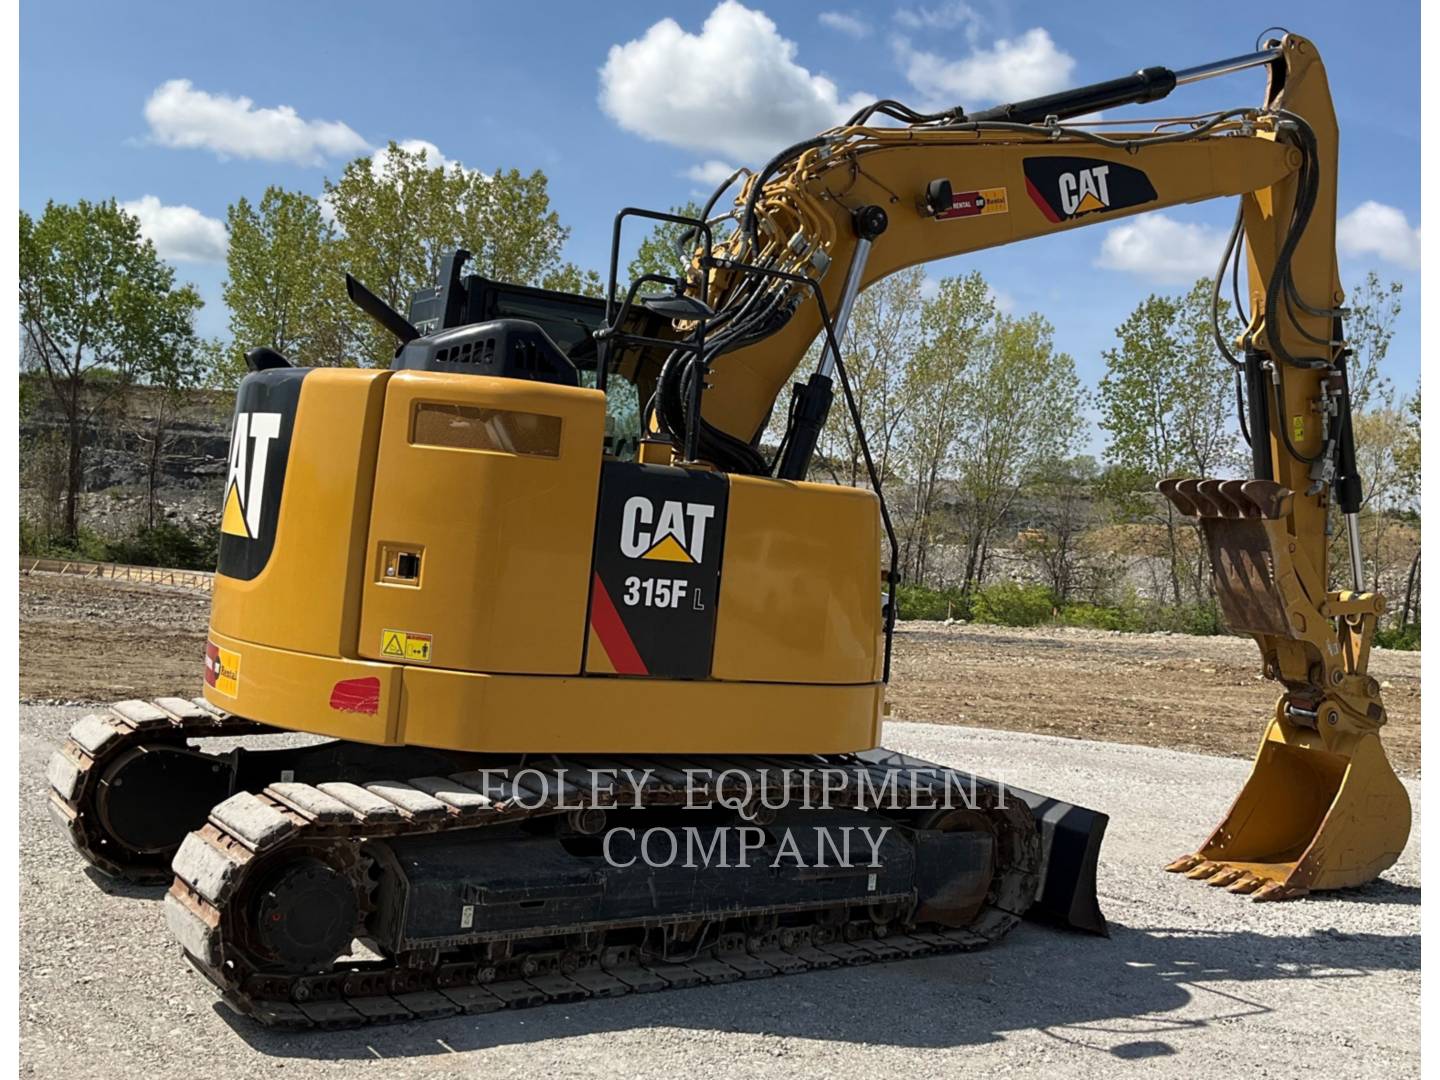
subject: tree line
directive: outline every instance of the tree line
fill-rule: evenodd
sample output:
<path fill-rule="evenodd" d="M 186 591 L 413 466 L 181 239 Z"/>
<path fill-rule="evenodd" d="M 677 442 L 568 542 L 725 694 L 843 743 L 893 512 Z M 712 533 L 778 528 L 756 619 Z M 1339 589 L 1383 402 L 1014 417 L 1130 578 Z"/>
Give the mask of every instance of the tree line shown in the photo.
<path fill-rule="evenodd" d="M 460 246 L 472 251 L 474 271 L 511 282 L 598 294 L 599 276 L 562 260 L 569 232 L 550 205 L 545 173 L 498 169 L 491 173 L 431 163 L 425 154 L 393 144 L 372 157 L 356 158 L 317 195 L 271 185 L 254 202 L 242 196 L 227 208 L 228 249 L 222 295 L 229 317 L 229 340 L 203 338 L 194 328 L 203 301 L 192 285 L 183 284 L 116 200 L 47 205 L 39 217 L 20 212 L 21 411 L 44 428 L 22 444 L 22 485 L 33 493 L 21 538 L 32 547 L 103 556 L 106 544 L 83 528 L 81 505 L 94 452 L 105 435 L 124 436 L 142 457 L 147 495 L 139 528 L 171 555 L 186 545 L 159 518 L 158 484 L 177 422 L 199 388 L 232 386 L 242 376 L 244 351 L 267 345 L 303 365 L 388 365 L 394 342 L 344 296 L 343 274 L 348 270 L 403 313 L 413 291 L 435 282 L 442 255 Z M 130 537 L 125 550 L 143 558 Z"/>
<path fill-rule="evenodd" d="M 1216 618 L 1205 553 L 1194 525 L 1153 494 L 1154 479 L 1170 474 L 1244 475 L 1247 460 L 1234 416 L 1235 387 L 1212 342 L 1209 280 L 1174 295 L 1148 295 L 1116 329 L 1098 386 L 1086 389 L 1043 313 L 1009 311 L 978 271 L 933 281 L 917 267 L 893 275 L 860 294 L 842 344 L 859 409 L 896 520 L 904 615 L 1213 630 Z M 22 448 L 22 469 L 39 505 L 22 531 L 32 545 L 74 549 L 84 531 L 81 504 L 96 429 L 121 429 L 144 462 L 146 496 L 141 532 L 163 533 L 156 487 L 177 420 L 198 388 L 231 386 L 243 372 L 243 350 L 267 345 L 303 365 L 389 364 L 394 343 L 344 297 L 343 272 L 349 271 L 402 313 L 412 292 L 435 282 L 443 255 L 459 246 L 472 252 L 472 270 L 499 280 L 599 295 L 601 278 L 563 258 L 569 231 L 551 205 L 544 172 L 467 170 L 394 145 L 350 162 L 316 194 L 272 186 L 227 208 L 229 243 L 222 295 L 229 315 L 229 340 L 204 340 L 193 327 L 202 299 L 163 261 L 116 202 L 49 204 L 38 218 L 20 213 L 22 409 L 53 420 Z M 1394 595 L 1418 546 L 1419 396 L 1397 392 L 1383 366 L 1401 304 L 1401 286 L 1370 274 L 1350 298 L 1351 395 L 1366 498 L 1363 536 L 1369 577 Z M 811 478 L 853 485 L 867 482 L 860 448 L 845 410 L 837 406 L 822 436 Z M 679 227 L 662 223 L 641 242 L 628 274 L 680 272 Z M 1222 333 L 1234 337 L 1241 321 L 1222 304 Z M 1336 529 L 1336 560 L 1346 559 L 1343 530 Z"/>
<path fill-rule="evenodd" d="M 1200 528 L 1154 491 L 1156 481 L 1167 476 L 1245 476 L 1250 454 L 1237 421 L 1237 384 L 1214 346 L 1209 278 L 1181 292 L 1144 297 L 1116 329 L 1114 343 L 1100 353 L 1105 372 L 1093 390 L 1080 384 L 1073 358 L 1055 348 L 1053 328 L 1042 314 L 1005 312 L 978 271 L 928 284 L 923 269 L 897 272 L 860 295 L 842 344 L 860 412 L 896 524 L 899 561 L 903 575 L 901 617 L 971 618 L 1010 623 L 1065 622 L 1114 629 L 1163 629 L 1213 633 L 1221 628 Z M 1370 273 L 1347 300 L 1352 404 L 1365 497 L 1360 521 L 1365 580 L 1393 598 L 1385 642 L 1418 640 L 1418 591 L 1413 580 L 1419 549 L 1419 394 L 1399 394 L 1383 368 L 1400 307 L 1401 286 Z M 861 451 L 848 415 L 837 408 L 822 437 L 813 477 L 851 485 L 866 482 Z M 1344 523 L 1332 520 L 1332 573 L 1342 583 L 1351 577 Z M 1242 323 L 1222 300 L 1219 333 L 1234 340 Z"/>

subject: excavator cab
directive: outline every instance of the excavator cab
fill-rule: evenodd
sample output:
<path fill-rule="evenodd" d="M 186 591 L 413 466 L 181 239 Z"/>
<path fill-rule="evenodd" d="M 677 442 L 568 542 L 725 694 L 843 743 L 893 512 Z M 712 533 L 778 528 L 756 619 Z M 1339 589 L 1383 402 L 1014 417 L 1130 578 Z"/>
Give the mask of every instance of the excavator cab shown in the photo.
<path fill-rule="evenodd" d="M 427 340 L 450 331 L 475 337 L 475 326 L 500 320 L 522 320 L 544 337 L 546 351 L 557 352 L 575 369 L 577 382 L 569 384 L 593 388 L 597 385 L 598 346 L 594 336 L 606 323 L 606 303 L 598 297 L 503 282 L 466 271 L 470 253 L 460 248 L 444 256 L 436 284 L 413 292 L 407 322 Z M 605 398 L 606 414 L 605 455 L 619 460 L 635 461 L 642 434 L 640 392 L 633 365 L 621 371 L 611 370 Z M 501 374 L 484 366 L 485 357 L 463 351 L 463 340 L 450 365 L 432 360 L 426 366 L 398 360 L 394 366 L 453 371 L 466 374 Z M 663 320 L 639 306 L 629 313 L 626 326 L 636 332 L 656 334 Z M 374 314 L 373 304 L 365 308 Z"/>

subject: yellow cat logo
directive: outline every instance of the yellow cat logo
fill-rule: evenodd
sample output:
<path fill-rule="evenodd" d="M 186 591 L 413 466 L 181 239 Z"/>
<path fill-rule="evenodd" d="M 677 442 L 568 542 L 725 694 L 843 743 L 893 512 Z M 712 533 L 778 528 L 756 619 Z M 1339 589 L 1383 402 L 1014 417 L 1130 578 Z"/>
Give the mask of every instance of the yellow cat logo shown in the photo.
<path fill-rule="evenodd" d="M 241 413 L 236 414 L 231 442 L 229 468 L 221 527 L 221 532 L 253 540 L 260 535 L 267 468 L 270 445 L 280 434 L 281 414 L 272 412 L 260 413 Z"/>
<path fill-rule="evenodd" d="M 715 505 L 667 500 L 660 504 L 658 514 L 653 500 L 638 494 L 627 500 L 623 509 L 620 543 L 622 553 L 627 557 L 686 563 L 700 563 L 703 559 L 707 523 L 715 516 Z"/>
<path fill-rule="evenodd" d="M 1059 192 L 1063 210 L 1068 217 L 1108 208 L 1110 204 L 1107 177 L 1110 166 L 1098 165 L 1091 168 L 1061 174 L 1059 178 Z"/>

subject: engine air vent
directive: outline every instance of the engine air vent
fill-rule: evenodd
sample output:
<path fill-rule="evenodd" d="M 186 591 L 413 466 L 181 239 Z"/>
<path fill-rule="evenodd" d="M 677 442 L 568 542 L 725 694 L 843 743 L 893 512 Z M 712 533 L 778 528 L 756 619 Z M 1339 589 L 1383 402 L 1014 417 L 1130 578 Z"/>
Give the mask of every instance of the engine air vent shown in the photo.
<path fill-rule="evenodd" d="M 500 319 L 457 327 L 410 341 L 400 350 L 392 367 L 401 370 L 445 371 L 522 379 L 572 386 L 578 385 L 578 376 L 574 365 L 536 323 L 520 319 Z"/>

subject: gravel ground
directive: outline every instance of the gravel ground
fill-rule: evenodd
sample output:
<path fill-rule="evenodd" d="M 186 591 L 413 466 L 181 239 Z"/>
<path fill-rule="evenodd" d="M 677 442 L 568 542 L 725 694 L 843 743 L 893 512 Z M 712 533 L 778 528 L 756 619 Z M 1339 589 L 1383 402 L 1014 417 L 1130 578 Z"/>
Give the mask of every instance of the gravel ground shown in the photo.
<path fill-rule="evenodd" d="M 1419 1073 L 1420 908 L 1418 823 L 1405 857 L 1382 881 L 1363 890 L 1290 904 L 1260 905 L 1159 871 L 1167 859 L 1204 837 L 1245 777 L 1244 762 L 1157 749 L 952 726 L 891 723 L 886 745 L 1105 810 L 1113 818 L 1100 869 L 1100 892 L 1114 933 L 1106 940 L 1024 925 L 998 945 L 974 954 L 354 1032 L 270 1034 L 219 1007 L 205 982 L 182 962 L 163 925 L 157 890 L 97 887 L 55 829 L 44 807 L 44 763 L 79 709 L 21 705 L 21 1063 L 24 1076 L 155 1076 L 165 1070 L 218 1077 L 344 1075 L 359 1063 L 381 1061 L 386 1076 L 754 1077 L 996 1075 L 1092 1077 L 1199 1074 L 1395 1076 Z"/>

